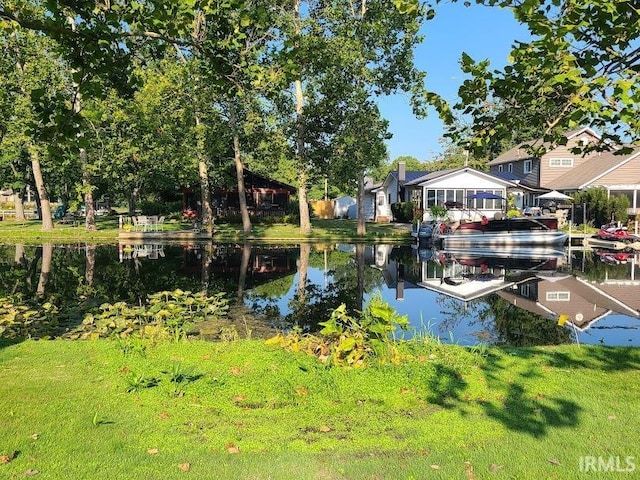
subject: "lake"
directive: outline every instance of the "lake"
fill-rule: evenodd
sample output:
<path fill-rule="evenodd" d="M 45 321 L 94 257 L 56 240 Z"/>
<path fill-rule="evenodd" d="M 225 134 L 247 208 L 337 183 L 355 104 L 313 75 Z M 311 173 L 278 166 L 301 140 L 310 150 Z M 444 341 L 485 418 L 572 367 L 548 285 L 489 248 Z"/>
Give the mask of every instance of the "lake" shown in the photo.
<path fill-rule="evenodd" d="M 379 295 L 399 313 L 407 316 L 413 329 L 397 335 L 431 335 L 443 342 L 465 345 L 492 344 L 525 346 L 570 343 L 640 346 L 640 255 L 579 249 L 493 252 L 442 252 L 415 245 L 311 243 L 303 244 L 196 244 L 0 245 L 0 296 L 15 295 L 57 305 L 69 328 L 82 321 L 84 310 L 106 302 L 141 303 L 150 293 L 176 289 L 225 293 L 233 302 L 232 315 L 235 326 L 254 336 L 267 336 L 296 325 L 313 332 L 342 302 L 351 310 L 360 310 L 373 295 Z M 202 334 L 214 338 L 219 325 L 208 331 L 203 327 Z"/>

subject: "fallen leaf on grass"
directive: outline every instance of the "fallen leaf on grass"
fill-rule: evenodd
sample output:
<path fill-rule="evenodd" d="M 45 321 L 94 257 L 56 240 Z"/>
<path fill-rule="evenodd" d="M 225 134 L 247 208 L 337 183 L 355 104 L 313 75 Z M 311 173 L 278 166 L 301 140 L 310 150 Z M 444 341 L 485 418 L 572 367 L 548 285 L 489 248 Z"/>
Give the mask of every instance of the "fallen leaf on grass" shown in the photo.
<path fill-rule="evenodd" d="M 324 425 L 319 428 L 320 432 L 329 432 L 333 429 L 332 428 L 326 425 Z"/>
<path fill-rule="evenodd" d="M 493 473 L 497 472 L 499 470 L 504 467 L 502 465 L 492 464 L 489 467 L 489 471 Z"/>
<path fill-rule="evenodd" d="M 39 438 L 39 434 L 37 433 L 33 433 L 35 434 L 31 435 L 31 437 L 33 440 L 37 440 Z"/>
<path fill-rule="evenodd" d="M 5 464 L 10 462 L 15 459 L 17 455 L 17 451 L 13 451 L 12 453 L 8 454 L 1 454 L 0 457 L 0 464 Z"/>
<path fill-rule="evenodd" d="M 169 418 L 169 414 L 167 412 L 163 412 L 159 414 L 159 418 L 165 420 L 163 419 L 167 419 Z"/>
<path fill-rule="evenodd" d="M 563 465 L 559 460 L 552 458 L 551 459 L 547 459 L 548 462 L 554 465 L 559 466 L 563 466 Z"/>
<path fill-rule="evenodd" d="M 464 461 L 464 466 L 465 474 L 468 480 L 475 480 L 475 476 L 472 464 L 470 462 L 466 461 L 465 463 Z"/>
<path fill-rule="evenodd" d="M 430 465 L 431 468 L 435 470 L 439 470 L 440 468 L 440 466 L 436 464 L 434 464 Z"/>
<path fill-rule="evenodd" d="M 26 476 L 32 476 L 36 475 L 40 473 L 38 470 L 33 469 L 29 469 L 24 472 L 25 477 Z"/>
<path fill-rule="evenodd" d="M 188 463 L 183 463 L 178 465 L 179 468 L 184 472 L 188 472 L 190 469 L 190 463 L 186 462 Z"/>
<path fill-rule="evenodd" d="M 207 355 L 202 355 L 201 359 L 207 361 L 205 360 L 209 360 L 211 359 L 211 355 L 209 354 L 205 354 Z"/>
<path fill-rule="evenodd" d="M 233 366 L 230 370 L 233 375 L 240 375 L 242 374 L 242 370 L 238 367 L 237 366 Z"/>
<path fill-rule="evenodd" d="M 616 419 L 616 416 L 614 415 L 610 415 L 606 418 L 611 421 Z"/>
<path fill-rule="evenodd" d="M 247 396 L 247 395 L 242 394 L 238 394 L 233 397 L 232 400 L 235 403 L 240 402 L 246 400 Z"/>
<path fill-rule="evenodd" d="M 159 449 L 157 448 L 152 448 L 147 450 L 147 453 L 153 455 L 159 453 Z"/>
<path fill-rule="evenodd" d="M 232 443 L 228 443 L 225 447 L 230 454 L 239 454 L 239 448 Z"/>
<path fill-rule="evenodd" d="M 309 391 L 308 388 L 307 388 L 303 386 L 300 386 L 295 388 L 295 390 L 298 395 L 307 395 Z"/>

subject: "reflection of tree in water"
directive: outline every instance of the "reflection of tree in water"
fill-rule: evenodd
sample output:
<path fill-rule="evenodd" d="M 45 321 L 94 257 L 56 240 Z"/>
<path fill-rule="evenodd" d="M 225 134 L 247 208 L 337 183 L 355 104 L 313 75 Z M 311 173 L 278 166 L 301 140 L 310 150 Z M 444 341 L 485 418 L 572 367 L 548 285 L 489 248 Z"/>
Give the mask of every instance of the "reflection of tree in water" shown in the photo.
<path fill-rule="evenodd" d="M 516 346 L 554 345 L 571 343 L 571 333 L 569 329 L 558 325 L 555 319 L 546 318 L 516 306 L 497 295 L 493 294 L 482 299 L 486 304 L 486 308 L 479 312 L 478 321 L 492 328 L 497 334 L 497 344 Z"/>
<path fill-rule="evenodd" d="M 328 252 L 336 255 L 330 255 L 329 266 L 327 273 L 329 280 L 325 286 L 306 284 L 304 296 L 293 297 L 288 306 L 290 311 L 285 317 L 285 323 L 292 326 L 297 325 L 309 331 L 316 331 L 320 329 L 319 323 L 327 320 L 333 311 L 343 303 L 345 304 L 349 313 L 354 314 L 363 308 L 359 292 L 369 293 L 382 286 L 384 280 L 379 270 L 363 265 L 359 268 L 358 261 L 353 255 L 342 252 Z M 310 264 L 315 265 L 319 264 L 319 258 L 311 254 Z M 362 279 L 358 281 L 359 271 Z M 333 259 L 338 259 L 337 263 L 332 262 Z M 322 257 L 322 252 L 317 254 Z M 361 257 L 361 263 L 365 260 Z"/>
<path fill-rule="evenodd" d="M 482 299 L 477 299 L 466 302 L 446 295 L 437 295 L 435 302 L 440 308 L 439 314 L 442 319 L 437 326 L 438 333 L 441 335 L 455 330 L 460 324 L 460 323 L 468 318 L 478 318 L 485 307 L 485 305 Z"/>
<path fill-rule="evenodd" d="M 164 290 L 179 288 L 192 291 L 200 291 L 200 272 L 192 276 L 184 273 L 182 254 L 167 255 L 162 261 L 144 261 L 136 265 L 132 262 L 119 262 L 117 247 L 112 245 L 102 245 L 86 250 L 85 245 L 45 246 L 0 246 L 0 296 L 14 297 L 35 305 L 50 302 L 59 309 L 60 322 L 63 327 L 78 325 L 88 310 L 106 302 L 111 303 L 122 301 L 132 304 L 140 304 L 149 294 Z"/>

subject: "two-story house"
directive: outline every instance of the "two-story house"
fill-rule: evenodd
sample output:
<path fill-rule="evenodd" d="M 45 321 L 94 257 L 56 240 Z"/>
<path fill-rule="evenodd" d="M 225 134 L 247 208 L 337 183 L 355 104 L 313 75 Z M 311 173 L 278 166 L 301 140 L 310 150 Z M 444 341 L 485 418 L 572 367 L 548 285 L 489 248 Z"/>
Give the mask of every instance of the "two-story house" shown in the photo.
<path fill-rule="evenodd" d="M 551 190 L 557 190 L 567 194 L 592 187 L 605 187 L 610 195 L 627 195 L 631 206 L 629 213 L 634 214 L 640 212 L 640 147 L 634 149 L 630 154 L 618 155 L 615 149 L 605 153 L 595 152 L 580 154 L 572 153 L 573 148 L 581 147 L 600 140 L 599 134 L 586 127 L 565 133 L 567 140 L 566 145 L 556 146 L 542 143 L 546 151 L 542 156 L 530 155 L 524 145 L 539 145 L 540 141 L 524 142 L 505 152 L 489 162 L 490 173 L 501 178 L 519 184 L 521 195 L 518 199 L 518 207 L 535 205 L 537 197 L 541 194 Z"/>

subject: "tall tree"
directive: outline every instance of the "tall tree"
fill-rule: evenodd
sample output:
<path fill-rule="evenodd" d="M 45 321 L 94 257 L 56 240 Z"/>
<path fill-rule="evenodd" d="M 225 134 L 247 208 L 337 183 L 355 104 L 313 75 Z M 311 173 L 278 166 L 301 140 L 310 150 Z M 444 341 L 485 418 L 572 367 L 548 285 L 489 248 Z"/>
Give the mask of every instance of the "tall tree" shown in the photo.
<path fill-rule="evenodd" d="M 511 9 L 516 19 L 528 27 L 532 37 L 530 41 L 514 43 L 510 56 L 510 64 L 500 70 L 491 70 L 488 60 L 477 62 L 464 53 L 462 59 L 463 71 L 471 76 L 459 89 L 461 101 L 457 107 L 472 119 L 472 148 L 481 150 L 496 140 L 513 138 L 511 133 L 526 122 L 543 127 L 543 140 L 562 144 L 566 143 L 565 131 L 581 126 L 591 126 L 602 134 L 602 140 L 596 148 L 607 149 L 610 145 L 640 141 L 640 47 L 637 42 L 640 35 L 640 10 L 634 0 L 549 0 L 531 1 L 509 0 L 477 0 L 476 3 Z M 505 108 L 493 109 L 495 102 L 500 102 Z M 525 108 L 529 114 L 525 117 L 518 113 Z"/>

